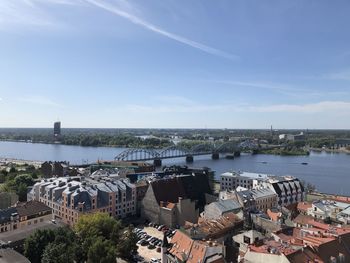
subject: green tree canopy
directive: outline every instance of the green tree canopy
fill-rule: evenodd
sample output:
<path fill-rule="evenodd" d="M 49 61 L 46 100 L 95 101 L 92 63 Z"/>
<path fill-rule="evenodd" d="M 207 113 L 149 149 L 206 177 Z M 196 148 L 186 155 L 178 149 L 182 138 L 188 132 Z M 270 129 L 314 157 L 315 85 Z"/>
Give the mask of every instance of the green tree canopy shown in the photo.
<path fill-rule="evenodd" d="M 55 237 L 55 233 L 53 230 L 49 229 L 46 229 L 42 230 L 38 230 L 33 233 L 30 237 L 25 240 L 24 247 L 24 255 L 33 263 L 40 263 L 42 258 L 43 253 L 45 249 L 48 244 L 54 241 Z"/>
<path fill-rule="evenodd" d="M 99 237 L 95 239 L 88 251 L 88 255 L 87 262 L 90 263 L 111 263 L 116 262 L 116 255 L 117 257 L 116 251 L 116 247 L 114 243 L 110 240 L 104 240 L 103 238 Z"/>

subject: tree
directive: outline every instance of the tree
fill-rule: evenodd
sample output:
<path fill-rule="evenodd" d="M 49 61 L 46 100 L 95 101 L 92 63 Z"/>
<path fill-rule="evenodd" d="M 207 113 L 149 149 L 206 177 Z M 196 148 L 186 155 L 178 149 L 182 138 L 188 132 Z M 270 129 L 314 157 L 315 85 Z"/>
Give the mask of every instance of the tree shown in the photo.
<path fill-rule="evenodd" d="M 107 246 L 108 250 L 102 250 L 106 255 L 106 260 L 113 256 L 114 260 L 116 255 L 126 259 L 130 257 L 132 253 L 137 250 L 136 244 L 137 240 L 136 236 L 133 232 L 133 228 L 131 226 L 127 228 L 122 226 L 121 222 L 111 217 L 105 213 L 96 213 L 82 216 L 79 220 L 74 229 L 79 239 L 82 248 L 83 254 L 82 258 L 91 262 L 94 262 L 96 252 L 90 252 L 97 250 L 103 244 Z M 110 262 L 108 261 L 95 261 L 98 262 Z"/>
<path fill-rule="evenodd" d="M 22 175 L 17 175 L 15 178 L 15 184 L 18 185 L 22 183 L 26 185 L 26 186 L 30 186 L 34 184 L 34 181 L 31 175 L 29 174 L 20 174 Z"/>
<path fill-rule="evenodd" d="M 112 239 L 113 241 L 117 241 L 117 237 L 116 235 L 122 227 L 121 223 L 108 215 L 109 214 L 103 213 L 95 213 L 93 214 L 85 215 L 79 218 L 78 222 L 75 226 L 75 230 L 79 237 L 84 240 L 90 237 L 97 236 L 102 237 L 106 239 Z"/>
<path fill-rule="evenodd" d="M 20 203 L 21 202 L 23 202 L 27 201 L 27 189 L 28 189 L 26 185 L 24 183 L 20 183 L 17 188 L 17 191 L 16 192 L 19 198 Z"/>
<path fill-rule="evenodd" d="M 74 251 L 67 245 L 68 244 L 52 242 L 54 243 L 49 243 L 46 247 L 43 252 L 41 263 L 73 263 L 74 261 Z"/>
<path fill-rule="evenodd" d="M 117 251 L 119 256 L 123 258 L 130 258 L 133 253 L 137 251 L 137 247 L 138 248 L 136 244 L 137 242 L 137 237 L 135 233 L 134 234 L 133 229 L 130 225 L 126 230 L 124 230 L 117 245 Z"/>
<path fill-rule="evenodd" d="M 96 239 L 95 240 L 89 249 L 87 262 L 90 263 L 111 263 L 116 262 L 116 250 L 115 245 L 113 242 L 109 240 L 105 240 L 101 237 L 100 237 Z"/>
<path fill-rule="evenodd" d="M 45 229 L 43 230 L 38 230 L 35 232 L 25 240 L 24 247 L 24 255 L 33 263 L 40 263 L 42 258 L 43 253 L 45 249 L 48 244 L 54 241 L 55 237 L 55 233 L 53 230 L 49 229 Z"/>

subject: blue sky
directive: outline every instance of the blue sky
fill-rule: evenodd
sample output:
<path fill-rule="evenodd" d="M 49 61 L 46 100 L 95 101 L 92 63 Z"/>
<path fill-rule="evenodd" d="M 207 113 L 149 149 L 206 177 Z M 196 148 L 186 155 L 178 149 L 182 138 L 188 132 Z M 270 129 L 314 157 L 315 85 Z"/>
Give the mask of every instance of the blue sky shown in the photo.
<path fill-rule="evenodd" d="M 64 127 L 118 127 L 211 128 L 268 128 L 271 124 L 276 128 L 350 128 L 350 1 L 270 1 L 224 0 L 214 1 L 192 0 L 149 0 L 145 1 L 105 0 L 0 0 L 0 127 L 51 127 L 53 121 L 60 119 Z"/>

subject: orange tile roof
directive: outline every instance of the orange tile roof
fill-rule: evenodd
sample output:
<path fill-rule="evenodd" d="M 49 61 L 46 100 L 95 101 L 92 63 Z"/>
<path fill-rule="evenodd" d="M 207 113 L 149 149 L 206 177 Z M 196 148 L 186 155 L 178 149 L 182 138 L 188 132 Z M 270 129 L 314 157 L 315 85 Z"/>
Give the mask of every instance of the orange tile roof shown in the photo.
<path fill-rule="evenodd" d="M 195 242 L 193 245 L 187 261 L 186 262 L 190 263 L 194 263 L 203 262 L 204 260 L 207 248 L 206 245 L 203 244 L 199 242 Z"/>
<path fill-rule="evenodd" d="M 321 245 L 335 240 L 335 238 L 327 237 L 318 237 L 310 235 L 303 238 L 304 244 L 318 247 L 319 246 Z"/>
<path fill-rule="evenodd" d="M 350 197 L 342 196 L 334 196 L 329 199 L 334 200 L 336 201 L 348 203 L 350 204 Z"/>
<path fill-rule="evenodd" d="M 215 242 L 208 242 L 196 240 L 195 241 L 185 234 L 178 230 L 173 237 L 171 241 L 173 245 L 169 252 L 171 254 L 182 261 L 192 263 L 204 262 L 208 251 L 208 247 L 213 246 L 223 246 L 218 244 Z M 222 262 L 222 255 L 217 255 L 215 262 Z"/>
<path fill-rule="evenodd" d="M 314 220 L 311 221 L 307 224 L 309 224 L 317 228 L 319 228 L 325 230 L 329 230 L 330 226 L 329 224 L 326 224 L 318 222 Z"/>
<path fill-rule="evenodd" d="M 235 214 L 231 212 L 222 216 L 217 219 L 207 219 L 201 218 L 198 220 L 198 224 L 193 224 L 188 222 L 184 227 L 187 231 L 188 230 L 194 227 L 200 232 L 204 234 L 206 239 L 210 238 L 215 239 L 225 234 L 229 231 L 233 231 L 231 230 L 243 226 L 243 220 L 239 218 L 236 214 Z"/>
<path fill-rule="evenodd" d="M 160 207 L 166 208 L 168 209 L 172 209 L 177 205 L 175 203 L 167 202 L 160 202 Z"/>
<path fill-rule="evenodd" d="M 270 210 L 272 209 L 268 209 L 267 211 L 267 215 L 271 218 L 271 220 L 276 222 L 277 221 L 281 218 L 282 214 L 281 212 L 274 212 Z"/>
<path fill-rule="evenodd" d="M 173 255 L 180 259 L 186 259 L 188 256 L 191 250 L 192 246 L 194 242 L 192 239 L 185 234 L 180 231 L 176 231 L 176 232 L 171 241 L 171 242 L 173 245 L 169 252 Z"/>
<path fill-rule="evenodd" d="M 307 212 L 308 208 L 311 208 L 312 206 L 312 204 L 307 202 L 300 202 L 297 204 L 297 208 L 299 211 L 303 211 Z"/>
<path fill-rule="evenodd" d="M 307 215 L 303 215 L 299 214 L 293 221 L 293 222 L 303 225 L 309 224 L 310 222 L 314 221 L 313 217 Z"/>
<path fill-rule="evenodd" d="M 260 246 L 252 245 L 249 246 L 249 249 L 254 252 L 271 254 L 272 249 L 275 249 L 275 254 L 279 255 L 282 254 L 288 255 L 295 252 L 297 250 L 287 245 L 284 245 L 274 240 L 265 240 L 264 245 Z"/>

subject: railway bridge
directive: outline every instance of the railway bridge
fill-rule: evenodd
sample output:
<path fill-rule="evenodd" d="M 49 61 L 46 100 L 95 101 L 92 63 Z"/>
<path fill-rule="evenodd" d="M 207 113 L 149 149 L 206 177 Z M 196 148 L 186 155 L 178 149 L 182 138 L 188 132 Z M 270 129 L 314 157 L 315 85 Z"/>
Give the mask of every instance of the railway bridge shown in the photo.
<path fill-rule="evenodd" d="M 194 156 L 207 155 L 211 155 L 212 159 L 219 159 L 221 154 L 226 154 L 227 157 L 232 158 L 236 157 L 240 155 L 241 151 L 250 151 L 254 152 L 258 149 L 258 145 L 250 140 L 239 142 L 227 142 L 219 144 L 208 143 L 200 144 L 195 145 L 190 149 L 175 145 L 164 149 L 159 150 L 138 148 L 133 148 L 125 150 L 115 157 L 115 160 L 122 161 L 153 161 L 155 166 L 162 166 L 162 159 L 167 159 L 185 157 L 187 162 L 194 162 Z"/>

